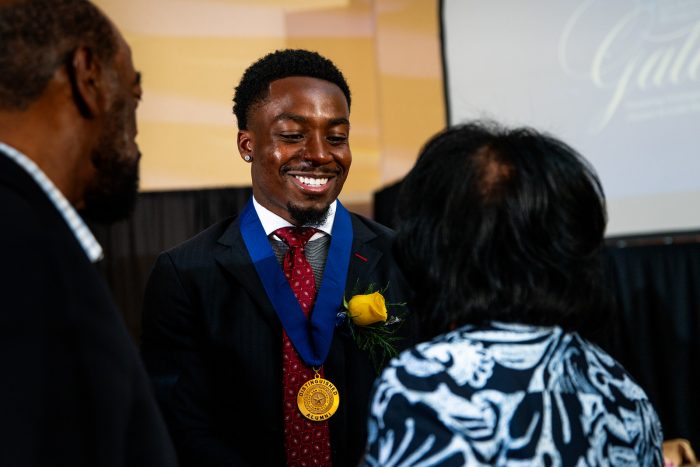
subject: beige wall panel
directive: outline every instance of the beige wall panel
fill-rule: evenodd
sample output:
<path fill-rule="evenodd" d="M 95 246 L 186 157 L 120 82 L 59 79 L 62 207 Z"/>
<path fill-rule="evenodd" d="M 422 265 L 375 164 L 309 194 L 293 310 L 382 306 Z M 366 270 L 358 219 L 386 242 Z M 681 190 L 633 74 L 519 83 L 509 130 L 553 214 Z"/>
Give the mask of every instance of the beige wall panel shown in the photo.
<path fill-rule="evenodd" d="M 233 125 L 216 127 L 200 125 L 169 123 L 141 123 L 140 145 L 143 153 L 141 165 L 142 186 L 155 190 L 164 190 L 179 189 L 183 187 L 194 188 L 236 186 L 245 186 L 250 185 L 249 165 L 242 161 L 236 148 L 236 131 Z"/>
<path fill-rule="evenodd" d="M 383 184 L 388 184 L 405 175 L 414 164 L 420 149 L 429 138 L 444 127 L 444 112 L 442 104 L 443 96 L 441 82 L 433 78 L 414 78 L 402 76 L 381 75 L 381 83 L 382 87 L 381 100 L 383 108 L 391 107 L 391 111 L 383 114 L 382 125 L 382 143 L 381 174 Z"/>
<path fill-rule="evenodd" d="M 380 177 L 383 185 L 389 184 L 404 176 L 413 165 L 420 149 L 426 140 L 446 126 L 445 113 L 439 23 L 438 0 L 376 0 L 376 5 L 379 102 L 381 110 L 381 158 Z"/>
<path fill-rule="evenodd" d="M 276 49 L 284 47 L 284 40 L 279 38 L 212 38 L 190 37 L 157 37 L 135 36 L 130 39 L 134 53 L 135 64 L 143 73 L 144 83 L 154 90 L 174 93 L 218 101 L 223 98 L 223 102 L 230 107 L 233 90 L 245 69 L 256 59 Z"/>
<path fill-rule="evenodd" d="M 285 10 L 278 5 L 270 4 L 256 0 L 233 1 L 233 0 L 95 0 L 95 3 L 109 15 L 125 34 L 143 34 L 165 37 L 237 37 L 244 38 L 267 37 L 285 37 L 284 20 Z M 293 0 L 289 4 L 297 4 Z"/>

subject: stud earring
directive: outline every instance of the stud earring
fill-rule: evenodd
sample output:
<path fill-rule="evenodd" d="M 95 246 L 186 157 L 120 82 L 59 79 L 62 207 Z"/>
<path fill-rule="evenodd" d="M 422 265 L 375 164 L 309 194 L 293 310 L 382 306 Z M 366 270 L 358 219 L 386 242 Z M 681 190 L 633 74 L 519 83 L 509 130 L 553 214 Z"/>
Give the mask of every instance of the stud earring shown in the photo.
<path fill-rule="evenodd" d="M 244 160 L 247 162 L 251 162 L 252 160 L 252 156 L 250 154 L 246 154 L 244 157 Z"/>

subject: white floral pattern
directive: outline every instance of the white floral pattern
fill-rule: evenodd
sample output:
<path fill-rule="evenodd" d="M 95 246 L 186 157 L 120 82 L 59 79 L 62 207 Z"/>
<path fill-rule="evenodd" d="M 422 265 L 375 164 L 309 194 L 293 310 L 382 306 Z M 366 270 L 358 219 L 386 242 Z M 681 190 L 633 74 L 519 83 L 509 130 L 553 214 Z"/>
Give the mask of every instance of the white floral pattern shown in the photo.
<path fill-rule="evenodd" d="M 645 393 L 615 360 L 599 348 L 574 333 L 565 333 L 560 329 L 498 323 L 485 327 L 466 326 L 404 352 L 392 361 L 376 382 L 370 408 L 368 447 L 365 466 L 502 465 L 515 466 L 548 465 L 555 466 L 614 466 L 661 465 L 662 430 L 659 420 Z"/>

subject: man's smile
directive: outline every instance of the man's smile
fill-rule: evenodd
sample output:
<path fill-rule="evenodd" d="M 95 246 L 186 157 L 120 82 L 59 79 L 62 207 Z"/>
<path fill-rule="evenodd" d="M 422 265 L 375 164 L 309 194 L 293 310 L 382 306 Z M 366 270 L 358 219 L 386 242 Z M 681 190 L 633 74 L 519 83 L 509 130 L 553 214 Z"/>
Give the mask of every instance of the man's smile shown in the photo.
<path fill-rule="evenodd" d="M 288 174 L 296 186 L 304 191 L 304 192 L 318 194 L 323 193 L 329 189 L 335 176 L 327 174 L 313 174 L 307 173 L 305 174 Z"/>
<path fill-rule="evenodd" d="M 327 183 L 329 179 L 327 178 L 316 178 L 308 177 L 296 176 L 294 177 L 302 183 L 302 184 L 307 185 L 314 187 L 319 187 L 326 184 Z"/>

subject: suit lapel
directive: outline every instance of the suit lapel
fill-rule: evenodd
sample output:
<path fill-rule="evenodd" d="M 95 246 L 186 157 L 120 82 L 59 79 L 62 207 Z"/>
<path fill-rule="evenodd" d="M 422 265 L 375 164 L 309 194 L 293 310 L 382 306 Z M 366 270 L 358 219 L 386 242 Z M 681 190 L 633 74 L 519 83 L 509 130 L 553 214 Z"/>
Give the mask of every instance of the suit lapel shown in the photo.
<path fill-rule="evenodd" d="M 353 295 L 359 293 L 364 293 L 369 285 L 368 281 L 384 253 L 369 244 L 377 236 L 371 230 L 354 215 L 351 214 L 353 227 L 353 242 L 345 291 L 345 298 L 348 299 Z M 374 284 L 379 288 L 386 286 L 386 284 Z"/>
<path fill-rule="evenodd" d="M 268 298 L 242 238 L 240 231 L 240 217 L 230 225 L 219 239 L 214 254 L 216 261 L 237 280 L 238 284 L 245 289 L 255 302 L 266 320 L 278 328 L 280 327 L 279 319 Z"/>

